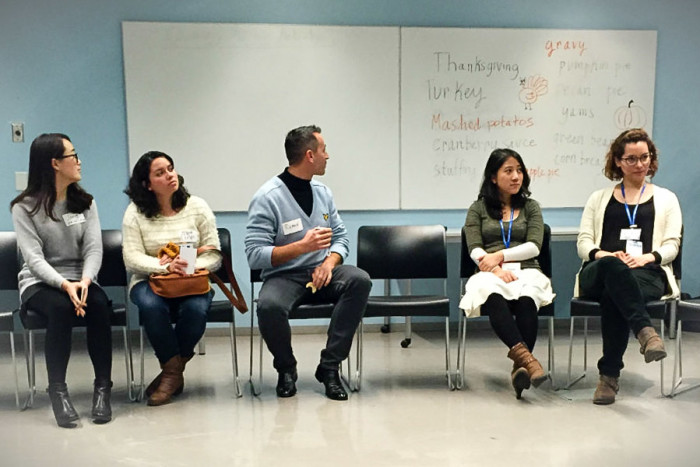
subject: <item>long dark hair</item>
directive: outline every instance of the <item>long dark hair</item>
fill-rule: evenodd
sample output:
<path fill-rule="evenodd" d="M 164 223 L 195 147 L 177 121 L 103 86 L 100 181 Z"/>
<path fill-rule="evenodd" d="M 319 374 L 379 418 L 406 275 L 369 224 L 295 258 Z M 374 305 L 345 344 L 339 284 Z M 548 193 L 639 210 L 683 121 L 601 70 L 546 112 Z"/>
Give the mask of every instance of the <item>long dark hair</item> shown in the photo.
<path fill-rule="evenodd" d="M 500 198 L 498 186 L 492 180 L 497 174 L 502 165 L 511 157 L 515 158 L 521 166 L 523 174 L 523 182 L 518 193 L 511 197 L 511 206 L 518 209 L 523 207 L 531 193 L 529 190 L 530 178 L 525 165 L 521 157 L 516 151 L 509 149 L 495 149 L 490 155 L 484 171 L 483 180 L 478 197 L 480 199 L 484 199 L 487 211 L 490 217 L 497 220 L 502 219 L 502 212 L 503 204 Z"/>
<path fill-rule="evenodd" d="M 71 141 L 67 135 L 59 133 L 44 133 L 34 139 L 30 147 L 28 177 L 27 188 L 10 202 L 10 208 L 28 197 L 35 198 L 35 203 L 29 214 L 34 215 L 43 207 L 46 215 L 54 221 L 58 221 L 53 212 L 56 200 L 56 174 L 51 161 L 64 155 L 65 148 L 63 140 Z M 76 213 L 81 213 L 90 207 L 93 197 L 76 182 L 67 186 L 66 207 L 69 212 Z"/>
<path fill-rule="evenodd" d="M 167 159 L 171 165 L 175 166 L 173 160 L 169 155 L 159 151 L 149 151 L 141 156 L 134 167 L 127 187 L 124 191 L 135 204 L 140 212 L 148 218 L 152 218 L 156 216 L 160 213 L 160 207 L 154 193 L 148 189 L 150 182 L 150 170 L 152 162 L 156 159 L 161 157 Z M 178 174 L 178 180 L 179 184 L 178 189 L 172 196 L 171 201 L 171 208 L 177 211 L 186 206 L 190 194 L 184 186 L 184 178 Z"/>

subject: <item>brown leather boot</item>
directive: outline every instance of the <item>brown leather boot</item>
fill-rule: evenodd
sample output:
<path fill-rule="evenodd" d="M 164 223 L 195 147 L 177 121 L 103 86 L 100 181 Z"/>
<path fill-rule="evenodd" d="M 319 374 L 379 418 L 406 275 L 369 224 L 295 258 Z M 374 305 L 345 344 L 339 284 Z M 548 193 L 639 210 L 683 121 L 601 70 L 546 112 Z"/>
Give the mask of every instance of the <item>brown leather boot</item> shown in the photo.
<path fill-rule="evenodd" d="M 146 389 L 145 393 L 147 397 L 150 397 L 156 390 L 160 384 L 160 382 L 162 375 L 161 371 L 151 382 Z M 188 357 L 181 357 L 182 362 L 183 366 L 183 374 L 187 363 L 193 358 L 194 354 Z M 173 395 L 176 396 L 180 395 L 184 389 L 184 377 L 183 379 L 183 385 L 177 388 Z"/>
<path fill-rule="evenodd" d="M 616 395 L 619 390 L 618 378 L 604 375 L 601 374 L 593 398 L 593 403 L 597 405 L 608 405 L 614 403 Z"/>
<path fill-rule="evenodd" d="M 637 336 L 640 343 L 640 353 L 644 355 L 645 362 L 647 363 L 660 360 L 667 356 L 664 345 L 662 340 L 653 327 L 647 326 L 641 329 Z"/>
<path fill-rule="evenodd" d="M 530 376 L 525 368 L 520 367 L 514 363 L 513 368 L 511 372 L 511 379 L 512 385 L 516 393 L 516 398 L 521 400 L 521 395 L 523 390 L 530 388 L 531 384 Z"/>
<path fill-rule="evenodd" d="M 176 355 L 161 366 L 162 370 L 160 383 L 156 390 L 148 399 L 147 405 L 152 406 L 157 406 L 169 403 L 172 396 L 178 388 L 184 385 L 183 372 L 183 364 L 180 356 Z"/>
<path fill-rule="evenodd" d="M 532 355 L 524 343 L 521 342 L 511 348 L 507 357 L 514 361 L 516 365 L 527 370 L 531 383 L 536 387 L 546 380 L 547 376 L 538 360 Z"/>

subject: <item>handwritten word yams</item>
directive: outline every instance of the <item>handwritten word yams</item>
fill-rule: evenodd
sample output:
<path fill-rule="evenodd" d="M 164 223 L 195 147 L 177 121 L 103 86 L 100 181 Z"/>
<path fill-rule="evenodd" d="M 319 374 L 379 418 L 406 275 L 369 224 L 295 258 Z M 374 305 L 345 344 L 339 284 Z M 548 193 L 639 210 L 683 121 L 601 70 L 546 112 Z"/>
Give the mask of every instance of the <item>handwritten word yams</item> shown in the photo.
<path fill-rule="evenodd" d="M 581 57 L 586 49 L 585 45 L 585 41 L 553 40 L 547 40 L 544 47 L 547 54 L 547 57 L 551 57 L 556 51 L 576 51 Z"/>

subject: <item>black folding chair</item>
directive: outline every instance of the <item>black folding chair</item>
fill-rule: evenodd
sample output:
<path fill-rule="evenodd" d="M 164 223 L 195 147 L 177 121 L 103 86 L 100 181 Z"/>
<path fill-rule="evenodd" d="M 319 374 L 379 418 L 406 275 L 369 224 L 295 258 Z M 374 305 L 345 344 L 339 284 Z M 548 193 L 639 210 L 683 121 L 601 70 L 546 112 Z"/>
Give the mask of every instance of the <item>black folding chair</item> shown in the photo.
<path fill-rule="evenodd" d="M 5 291 L 17 291 L 18 287 L 17 270 L 17 254 L 16 236 L 14 232 L 0 232 L 0 268 L 0 290 Z M 9 336 L 15 384 L 15 399 L 17 407 L 20 408 L 19 395 L 19 385 L 17 371 L 15 346 L 14 335 L 14 315 L 18 310 L 14 307 L 12 310 L 0 310 L 0 332 L 7 332 Z"/>
<path fill-rule="evenodd" d="M 262 390 L 263 356 L 263 339 L 259 338 L 258 363 L 258 371 L 257 382 L 254 378 L 254 343 L 255 339 L 254 328 L 254 319 L 255 315 L 254 311 L 257 305 L 256 290 L 256 284 L 261 284 L 261 270 L 255 269 L 250 271 L 252 312 L 250 318 L 250 358 L 249 363 L 250 367 L 249 376 L 249 381 L 253 395 L 257 396 L 261 394 Z M 325 303 L 302 303 L 290 312 L 289 319 L 330 319 L 336 304 L 332 302 Z M 348 370 L 349 377 L 345 377 L 342 373 L 342 365 L 341 368 L 341 376 L 352 392 L 359 391 L 359 386 L 352 377 L 351 360 L 350 355 L 347 360 Z M 361 352 L 359 345 L 359 336 L 358 338 L 357 356 L 359 360 Z M 353 373 L 357 374 L 357 369 Z"/>
<path fill-rule="evenodd" d="M 111 311 L 111 326 L 122 328 L 128 391 L 128 396 L 131 401 L 139 401 L 140 395 L 134 380 L 131 346 L 129 331 L 129 318 L 126 305 L 127 287 L 126 272 L 122 257 L 122 251 L 121 230 L 102 230 L 103 258 L 97 281 L 101 287 L 119 287 L 123 294 L 123 303 L 115 303 L 110 301 Z M 29 396 L 24 408 L 32 407 L 36 390 L 35 353 L 34 333 L 39 330 L 46 330 L 47 321 L 44 316 L 23 304 L 20 309 L 20 316 L 25 332 L 25 341 L 28 341 L 26 354 L 29 385 Z M 75 316 L 73 320 L 73 327 L 85 327 L 85 320 Z M 16 268 L 15 274 L 19 271 L 19 267 Z"/>
<path fill-rule="evenodd" d="M 457 373 L 455 385 L 457 389 L 462 389 L 465 379 L 466 347 L 466 331 L 468 318 L 465 313 L 460 312 L 459 328 L 457 366 Z M 548 321 L 548 353 L 547 376 L 555 387 L 554 344 L 554 303 L 539 308 L 538 317 L 546 317 Z M 474 273 L 478 272 L 478 268 L 470 256 L 464 230 L 461 232 L 461 255 L 460 274 L 461 280 L 460 285 L 461 289 L 460 296 L 463 291 L 467 281 Z M 552 272 L 551 245 L 551 230 L 548 224 L 544 224 L 544 229 L 542 245 L 537 260 L 543 273 L 551 280 Z M 488 316 L 488 312 L 482 308 L 480 316 Z"/>
<path fill-rule="evenodd" d="M 567 382 L 565 389 L 569 389 L 586 376 L 587 368 L 587 353 L 588 319 L 593 317 L 600 318 L 602 309 L 599 302 L 575 297 L 570 301 L 570 331 Z M 667 300 L 654 300 L 647 303 L 646 308 L 650 318 L 660 320 L 660 336 L 663 341 L 665 337 L 665 321 L 668 315 L 671 327 L 675 326 L 677 299 L 672 298 Z M 578 377 L 572 378 L 573 340 L 576 318 L 583 318 L 584 326 L 583 371 Z M 672 263 L 674 275 L 679 288 L 682 274 L 682 235 L 678 254 Z M 662 395 L 667 396 L 671 393 L 664 392 L 664 362 L 663 358 L 660 362 L 660 390 Z"/>
<path fill-rule="evenodd" d="M 405 316 L 407 320 L 414 316 L 445 317 L 445 353 L 446 375 L 448 389 L 453 389 L 451 375 L 449 324 L 450 307 L 446 289 L 447 269 L 445 227 L 440 225 L 428 226 L 361 226 L 358 231 L 358 243 L 357 266 L 367 272 L 371 279 L 385 279 L 385 296 L 369 296 L 364 318 L 375 317 Z M 443 284 L 443 295 L 413 295 L 412 290 L 412 279 L 440 279 Z M 387 282 L 393 279 L 407 281 L 407 295 L 391 295 Z M 358 389 L 361 383 L 361 370 L 362 364 L 361 359 L 357 375 Z M 404 348 L 410 344 L 410 334 L 406 337 L 408 341 Z M 360 325 L 360 341 L 362 336 L 362 325 Z M 362 349 L 361 341 L 357 348 Z"/>

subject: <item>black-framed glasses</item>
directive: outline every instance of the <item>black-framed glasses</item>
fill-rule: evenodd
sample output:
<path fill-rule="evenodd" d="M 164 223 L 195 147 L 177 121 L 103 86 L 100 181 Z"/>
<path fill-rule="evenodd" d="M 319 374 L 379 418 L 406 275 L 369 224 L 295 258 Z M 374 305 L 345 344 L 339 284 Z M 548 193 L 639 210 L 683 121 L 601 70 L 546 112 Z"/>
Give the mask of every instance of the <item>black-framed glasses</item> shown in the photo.
<path fill-rule="evenodd" d="M 624 163 L 629 166 L 633 166 L 640 162 L 645 165 L 650 159 L 650 155 L 648 154 L 643 154 L 643 155 L 636 157 L 638 156 L 632 156 L 622 157 L 620 160 Z"/>
<path fill-rule="evenodd" d="M 55 158 L 61 160 L 63 159 L 70 158 L 72 158 L 71 157 L 75 159 L 75 162 L 79 162 L 80 160 L 78 155 L 77 152 L 73 154 L 63 155 Z"/>

